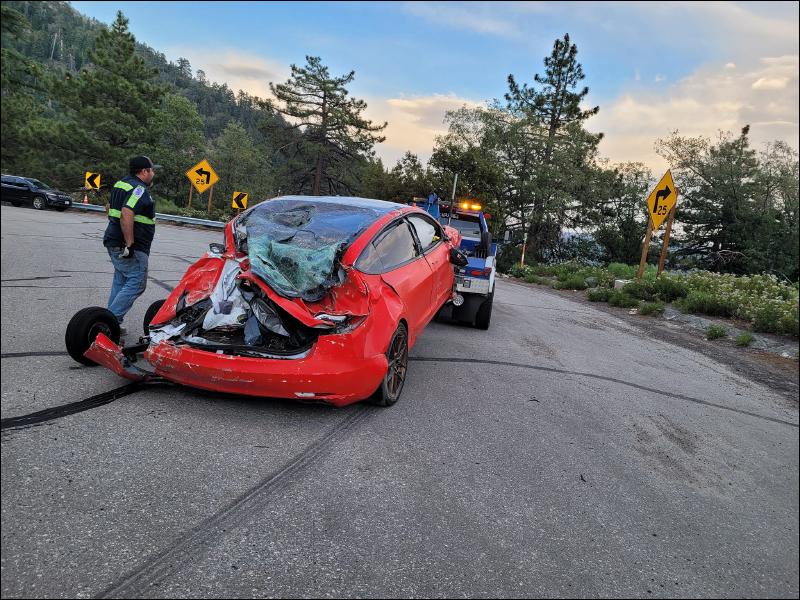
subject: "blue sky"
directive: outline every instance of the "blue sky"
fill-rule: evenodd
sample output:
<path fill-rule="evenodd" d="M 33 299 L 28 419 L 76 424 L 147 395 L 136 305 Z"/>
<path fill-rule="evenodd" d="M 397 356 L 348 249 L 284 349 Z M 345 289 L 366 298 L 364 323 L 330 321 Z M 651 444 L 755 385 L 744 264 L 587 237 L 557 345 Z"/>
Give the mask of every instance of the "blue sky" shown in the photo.
<path fill-rule="evenodd" d="M 798 2 L 680 2 L 658 3 L 608 2 L 160 2 L 75 1 L 71 4 L 81 13 L 109 24 L 122 9 L 136 38 L 166 54 L 169 60 L 185 57 L 212 80 L 261 96 L 268 95 L 268 82 L 286 82 L 291 64 L 304 65 L 306 55 L 320 56 L 334 76 L 356 71 L 350 94 L 368 102 L 367 117 L 377 122 L 389 121 L 386 141 L 375 149 L 390 167 L 408 149 L 418 154 L 423 161 L 429 159 L 435 135 L 445 133 L 444 111 L 502 98 L 510 72 L 520 82 L 531 83 L 556 39 L 568 32 L 577 49 L 590 91 L 586 106 L 600 105 L 600 114 L 587 123 L 588 130 L 605 132 L 600 154 L 613 162 L 641 161 L 658 170 L 667 166 L 653 151 L 653 142 L 676 128 L 683 134 L 714 136 L 718 129 L 736 131 L 750 123 L 754 146 L 780 138 L 798 149 L 798 20 Z"/>

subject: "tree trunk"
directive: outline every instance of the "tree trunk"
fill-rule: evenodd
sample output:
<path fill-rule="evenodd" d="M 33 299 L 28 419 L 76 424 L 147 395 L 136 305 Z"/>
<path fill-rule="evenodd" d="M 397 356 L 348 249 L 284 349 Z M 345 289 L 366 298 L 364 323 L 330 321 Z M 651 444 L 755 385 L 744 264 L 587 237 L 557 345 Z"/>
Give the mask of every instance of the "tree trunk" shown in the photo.
<path fill-rule="evenodd" d="M 320 151 L 317 156 L 317 161 L 315 173 L 314 183 L 312 193 L 313 196 L 321 196 L 321 185 L 323 161 L 323 153 Z"/>

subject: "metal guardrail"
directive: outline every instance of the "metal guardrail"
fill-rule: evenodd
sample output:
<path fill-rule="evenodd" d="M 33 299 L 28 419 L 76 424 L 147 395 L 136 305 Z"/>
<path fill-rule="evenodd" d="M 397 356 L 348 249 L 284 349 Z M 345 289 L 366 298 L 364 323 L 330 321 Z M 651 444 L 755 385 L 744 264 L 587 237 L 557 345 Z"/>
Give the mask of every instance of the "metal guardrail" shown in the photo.
<path fill-rule="evenodd" d="M 173 215 L 162 213 L 156 213 L 156 218 L 168 221 L 179 222 L 217 228 L 224 228 L 227 223 L 196 218 Z M 94 211 L 100 211 L 105 212 L 105 207 L 97 205 L 78 203 L 73 202 L 72 207 L 70 208 Z"/>

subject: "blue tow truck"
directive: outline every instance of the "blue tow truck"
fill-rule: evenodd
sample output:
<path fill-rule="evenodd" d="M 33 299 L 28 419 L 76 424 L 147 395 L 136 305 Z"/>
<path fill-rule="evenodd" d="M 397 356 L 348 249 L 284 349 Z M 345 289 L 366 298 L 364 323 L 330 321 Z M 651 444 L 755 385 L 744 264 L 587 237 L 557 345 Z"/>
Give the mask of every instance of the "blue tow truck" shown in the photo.
<path fill-rule="evenodd" d="M 490 324 L 493 302 L 497 244 L 493 242 L 486 221 L 487 215 L 483 213 L 479 204 L 472 202 L 453 203 L 449 202 L 441 202 L 434 193 L 427 198 L 415 198 L 409 204 L 422 208 L 444 225 L 448 225 L 458 230 L 462 238 L 459 250 L 467 257 L 467 264 L 463 266 L 454 265 L 455 277 L 454 285 L 457 296 L 440 310 L 438 319 L 443 320 L 450 318 L 462 323 L 473 324 L 477 329 L 487 330 Z"/>

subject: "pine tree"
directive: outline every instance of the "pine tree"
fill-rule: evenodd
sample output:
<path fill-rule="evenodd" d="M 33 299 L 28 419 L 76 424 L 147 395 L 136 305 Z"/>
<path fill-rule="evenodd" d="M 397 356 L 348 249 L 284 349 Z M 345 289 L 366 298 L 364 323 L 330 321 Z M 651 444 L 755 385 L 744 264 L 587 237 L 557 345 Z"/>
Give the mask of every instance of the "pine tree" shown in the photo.
<path fill-rule="evenodd" d="M 85 171 L 100 172 L 105 183 L 110 184 L 126 173 L 128 160 L 154 139 L 146 124 L 159 106 L 167 88 L 152 83 L 158 72 L 158 68 L 146 68 L 144 59 L 135 53 L 136 40 L 128 30 L 128 20 L 118 11 L 116 22 L 110 28 L 102 31 L 96 39 L 96 51 L 86 51 L 92 67 L 84 66 L 76 77 L 67 71 L 53 81 L 52 98 L 57 107 L 62 111 L 64 120 L 48 121 L 38 137 L 48 145 L 43 149 L 59 159 L 54 166 L 54 178 L 67 187 L 81 187 Z"/>
<path fill-rule="evenodd" d="M 276 113 L 289 117 L 290 122 L 275 120 L 265 120 L 261 127 L 274 142 L 284 160 L 285 188 L 295 193 L 352 195 L 357 188 L 360 173 L 366 166 L 366 158 L 373 154 L 372 147 L 386 138 L 375 135 L 388 125 L 374 125 L 360 116 L 367 106 L 364 101 L 351 98 L 344 86 L 354 80 L 354 70 L 342 77 L 331 77 L 326 66 L 322 66 L 320 57 L 306 56 L 307 66 L 300 68 L 291 64 L 292 75 L 286 83 L 275 85 L 270 81 L 270 89 L 281 105 L 271 101 L 262 101 L 261 106 Z"/>

